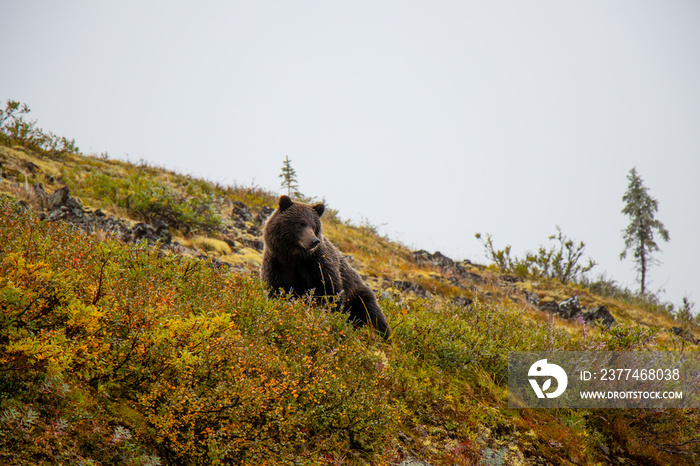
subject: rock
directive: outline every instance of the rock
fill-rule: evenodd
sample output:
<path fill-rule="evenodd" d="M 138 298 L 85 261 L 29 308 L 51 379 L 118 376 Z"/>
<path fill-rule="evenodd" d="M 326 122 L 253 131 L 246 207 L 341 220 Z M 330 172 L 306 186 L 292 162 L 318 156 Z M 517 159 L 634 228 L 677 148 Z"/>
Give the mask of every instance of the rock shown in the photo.
<path fill-rule="evenodd" d="M 70 196 L 69 192 L 69 188 L 65 186 L 57 190 L 44 202 L 47 196 L 43 189 L 43 186 L 39 185 L 34 187 L 35 193 L 41 198 L 43 192 L 42 205 L 45 205 L 50 212 L 48 218 L 50 222 L 58 219 L 67 220 L 69 217 L 82 218 L 84 214 L 83 206 L 79 200 Z"/>
<path fill-rule="evenodd" d="M 264 242 L 261 240 L 257 239 L 253 239 L 241 238 L 240 240 L 242 244 L 255 250 L 259 251 L 263 251 L 264 247 Z"/>
<path fill-rule="evenodd" d="M 24 167 L 30 174 L 34 174 L 38 171 L 41 171 L 39 167 L 37 165 L 30 161 L 26 161 L 25 163 L 24 161 Z"/>
<path fill-rule="evenodd" d="M 545 302 L 539 305 L 539 309 L 543 311 L 552 313 L 562 318 L 571 319 L 581 316 L 585 322 L 592 323 L 600 320 L 605 327 L 609 328 L 615 324 L 615 319 L 605 306 L 597 306 L 587 311 L 583 312 L 580 306 L 580 302 L 577 295 L 559 303 L 552 301 Z"/>
<path fill-rule="evenodd" d="M 587 322 L 595 322 L 600 320 L 605 327 L 608 328 L 612 327 L 616 322 L 613 316 L 605 306 L 600 305 L 588 310 L 582 314 L 583 319 Z"/>
<path fill-rule="evenodd" d="M 542 303 L 539 307 L 540 310 L 558 315 L 560 314 L 559 304 L 554 301 L 549 301 Z"/>
<path fill-rule="evenodd" d="M 692 343 L 700 345 L 700 339 L 696 340 L 691 332 L 687 331 L 680 327 L 674 326 L 669 331 L 669 332 L 682 338 Z"/>
<path fill-rule="evenodd" d="M 234 201 L 231 216 L 237 229 L 241 230 L 245 230 L 247 227 L 246 223 L 253 222 L 254 218 L 248 207 L 244 203 L 239 201 Z"/>
<path fill-rule="evenodd" d="M 57 190 L 52 194 L 48 201 L 48 210 L 55 210 L 65 205 L 69 197 L 69 187 L 65 186 Z"/>
<path fill-rule="evenodd" d="M 131 231 L 128 240 L 133 242 L 142 239 L 148 239 L 150 235 L 151 237 L 155 235 L 155 230 L 149 224 L 143 223 L 137 223 Z"/>
<path fill-rule="evenodd" d="M 61 219 L 61 215 L 63 212 L 57 209 L 49 213 L 46 219 L 51 222 L 52 221 L 60 220 Z"/>
<path fill-rule="evenodd" d="M 262 237 L 262 232 L 258 226 L 256 225 L 258 224 L 253 224 L 244 231 L 253 236 L 257 236 Z"/>
<path fill-rule="evenodd" d="M 237 250 L 241 248 L 241 245 L 258 251 L 262 252 L 264 248 L 264 243 L 262 239 L 258 239 L 254 237 L 237 236 L 233 235 L 228 236 L 223 238 L 223 241 L 227 243 L 232 250 Z"/>
<path fill-rule="evenodd" d="M 577 316 L 581 313 L 581 309 L 579 299 L 577 295 L 560 303 L 559 304 L 559 313 L 561 317 L 569 319 L 573 318 Z"/>
<path fill-rule="evenodd" d="M 268 218 L 271 216 L 275 209 L 266 206 L 262 208 L 261 208 L 255 218 L 255 222 L 260 225 L 264 225 Z"/>
<path fill-rule="evenodd" d="M 438 251 L 432 254 L 424 250 L 419 250 L 412 253 L 417 263 L 428 263 L 440 267 L 451 268 L 455 266 L 455 261 Z"/>
<path fill-rule="evenodd" d="M 455 261 L 438 251 L 432 254 L 422 249 L 417 251 L 412 252 L 413 257 L 417 264 L 427 264 L 441 268 L 454 274 L 454 277 L 448 278 L 451 284 L 457 287 L 463 287 L 459 280 L 465 279 L 475 284 L 484 282 L 484 280 L 480 275 L 470 272 L 468 269 L 474 265 L 469 260 Z"/>
<path fill-rule="evenodd" d="M 120 220 L 113 217 L 104 218 L 96 214 L 95 215 L 97 222 L 94 224 L 96 229 L 100 229 L 106 233 L 126 240 L 126 238 L 129 234 L 129 230 L 127 226 Z"/>
<path fill-rule="evenodd" d="M 444 255 L 441 252 L 437 251 L 432 255 L 432 258 L 433 262 L 442 267 L 453 267 L 455 266 L 455 262 L 450 258 Z"/>
<path fill-rule="evenodd" d="M 472 304 L 473 304 L 473 300 L 469 298 L 465 297 L 455 297 L 451 300 L 455 305 L 466 307 Z"/>
<path fill-rule="evenodd" d="M 234 201 L 231 216 L 235 218 L 239 219 L 245 222 L 255 220 L 249 209 L 244 203 L 239 201 Z"/>
<path fill-rule="evenodd" d="M 461 276 L 466 279 L 476 284 L 480 284 L 484 282 L 484 278 L 480 275 L 475 273 L 462 271 Z"/>
<path fill-rule="evenodd" d="M 412 292 L 418 296 L 426 298 L 430 296 L 429 292 L 420 284 L 405 280 L 395 280 L 390 282 L 392 286 L 402 292 Z"/>
<path fill-rule="evenodd" d="M 501 275 L 499 278 L 500 281 L 507 283 L 514 283 L 522 281 L 522 278 L 516 276 L 508 275 Z"/>
<path fill-rule="evenodd" d="M 79 199 L 68 196 L 68 197 L 63 207 L 66 207 L 72 211 L 74 215 L 78 216 L 82 216 L 84 212 L 84 209 Z"/>
<path fill-rule="evenodd" d="M 430 253 L 426 251 L 421 249 L 422 250 L 414 251 L 412 253 L 415 261 L 419 263 L 425 262 L 429 262 L 431 254 Z"/>
<path fill-rule="evenodd" d="M 128 239 L 133 242 L 144 239 L 149 242 L 154 243 L 159 242 L 164 245 L 170 244 L 172 240 L 172 236 L 167 225 L 167 224 L 160 222 L 155 226 L 145 223 L 140 223 L 134 226 L 134 228 L 130 231 Z"/>
<path fill-rule="evenodd" d="M 529 292 L 525 292 L 526 301 L 531 304 L 535 306 L 539 306 L 540 299 L 538 294 L 534 292 Z"/>
<path fill-rule="evenodd" d="M 455 262 L 455 265 L 459 267 L 465 268 L 469 266 L 472 266 L 473 264 L 470 260 L 466 259 L 463 260 L 458 262 Z"/>
<path fill-rule="evenodd" d="M 222 238 L 222 240 L 230 247 L 232 251 L 237 251 L 240 247 L 240 245 L 236 243 L 235 237 L 231 236 L 227 237 Z"/>

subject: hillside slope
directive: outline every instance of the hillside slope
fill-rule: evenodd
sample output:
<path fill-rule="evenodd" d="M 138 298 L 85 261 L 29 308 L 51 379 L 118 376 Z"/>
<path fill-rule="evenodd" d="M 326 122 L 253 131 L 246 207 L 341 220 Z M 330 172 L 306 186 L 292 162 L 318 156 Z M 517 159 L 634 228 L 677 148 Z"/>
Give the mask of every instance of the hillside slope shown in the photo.
<path fill-rule="evenodd" d="M 695 349 L 698 336 L 655 307 L 594 293 L 590 288 L 537 278 L 508 276 L 491 267 L 454 261 L 438 253 L 414 251 L 378 235 L 371 226 L 351 226 L 331 210 L 323 229 L 375 290 L 396 334 L 387 344 L 367 330 L 353 331 L 340 316 L 298 300 L 268 300 L 257 276 L 262 250 L 262 226 L 275 205 L 275 195 L 253 187 L 225 187 L 154 167 L 68 153 L 50 153 L 0 145 L 0 243 L 0 306 L 3 322 L 0 344 L 0 417 L 0 459 L 7 464 L 77 463 L 184 464 L 248 463 L 253 464 L 435 464 L 694 464 L 700 457 L 700 413 L 695 411 L 587 410 L 515 410 L 507 408 L 507 355 L 509 351 Z M 594 321 L 609 317 L 615 324 L 597 326 Z"/>

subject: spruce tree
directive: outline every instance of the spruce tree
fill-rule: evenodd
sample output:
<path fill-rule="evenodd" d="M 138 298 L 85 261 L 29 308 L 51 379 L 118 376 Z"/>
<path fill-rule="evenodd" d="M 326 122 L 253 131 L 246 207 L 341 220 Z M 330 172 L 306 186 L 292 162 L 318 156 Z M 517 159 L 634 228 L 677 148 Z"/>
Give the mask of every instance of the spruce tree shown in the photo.
<path fill-rule="evenodd" d="M 625 203 L 622 213 L 630 218 L 630 223 L 624 231 L 625 248 L 619 258 L 624 259 L 631 248 L 639 275 L 640 289 L 640 294 L 644 295 L 646 291 L 646 283 L 649 266 L 659 263 L 653 257 L 653 253 L 660 250 L 655 240 L 655 232 L 665 241 L 669 242 L 669 233 L 661 222 L 655 218 L 658 208 L 658 201 L 650 195 L 641 178 L 637 173 L 636 168 L 632 168 L 627 177 L 629 183 L 627 191 L 622 198 Z"/>
<path fill-rule="evenodd" d="M 296 173 L 294 169 L 291 165 L 291 160 L 286 156 L 283 163 L 282 172 L 279 177 L 283 179 L 281 185 L 282 187 L 287 189 L 287 194 L 290 196 L 299 194 L 297 181 L 296 177 Z"/>

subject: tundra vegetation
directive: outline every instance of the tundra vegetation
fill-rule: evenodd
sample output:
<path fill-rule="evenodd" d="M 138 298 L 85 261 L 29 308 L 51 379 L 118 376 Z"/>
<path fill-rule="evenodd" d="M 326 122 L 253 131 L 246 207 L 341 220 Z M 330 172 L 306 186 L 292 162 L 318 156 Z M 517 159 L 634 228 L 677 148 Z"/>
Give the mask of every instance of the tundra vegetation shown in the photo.
<path fill-rule="evenodd" d="M 418 253 L 379 235 L 371 226 L 354 226 L 331 214 L 323 230 L 380 294 L 380 304 L 394 329 L 389 342 L 368 329 L 354 330 L 343 315 L 303 299 L 269 298 L 257 274 L 259 222 L 275 205 L 277 195 L 255 187 L 222 186 L 144 164 L 87 156 L 25 141 L 3 126 L 0 155 L 0 464 L 203 464 L 398 464 L 413 457 L 434 465 L 519 464 L 696 464 L 700 456 L 700 413 L 696 410 L 517 410 L 507 408 L 507 359 L 509 351 L 620 350 L 698 350 L 691 338 L 699 338 L 690 300 L 682 306 L 679 320 L 667 305 L 622 289 L 609 279 L 590 280 L 577 268 L 563 277 L 537 269 L 510 271 Z M 65 205 L 51 210 L 49 195 L 65 185 L 80 202 L 75 214 L 91 218 L 115 217 L 129 227 L 140 222 L 166 222 L 173 235 L 172 245 L 128 240 L 101 230 L 89 231 L 68 221 L 53 220 Z M 578 297 L 583 307 L 606 306 L 617 320 L 610 328 L 557 317 L 533 306 L 533 295 L 540 301 Z M 559 232 L 553 252 L 562 251 L 561 266 L 580 248 Z M 215 253 L 195 245 L 217 242 L 227 244 Z M 682 326 L 683 335 L 668 330 Z"/>

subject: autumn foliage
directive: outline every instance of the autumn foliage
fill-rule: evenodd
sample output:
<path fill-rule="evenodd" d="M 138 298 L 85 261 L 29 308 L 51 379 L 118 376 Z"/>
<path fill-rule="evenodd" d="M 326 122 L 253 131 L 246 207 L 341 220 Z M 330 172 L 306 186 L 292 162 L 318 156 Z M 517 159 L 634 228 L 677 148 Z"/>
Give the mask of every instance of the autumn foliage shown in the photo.
<path fill-rule="evenodd" d="M 5 423 L 0 434 L 0 450 L 6 461 L 39 461 L 47 452 L 46 445 L 55 445 L 56 458 L 66 461 L 91 458 L 107 463 L 157 464 L 158 458 L 181 464 L 211 464 L 235 461 L 259 462 L 297 458 L 313 463 L 334 451 L 352 451 L 367 455 L 380 445 L 396 420 L 395 405 L 387 398 L 383 371 L 377 368 L 381 353 L 373 347 L 372 336 L 350 331 L 342 316 L 320 311 L 299 300 L 269 300 L 257 279 L 232 274 L 198 260 L 160 254 L 144 245 L 126 245 L 73 232 L 68 226 L 42 222 L 13 203 L 1 201 L 0 210 L 0 386 Z"/>

